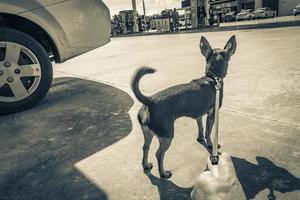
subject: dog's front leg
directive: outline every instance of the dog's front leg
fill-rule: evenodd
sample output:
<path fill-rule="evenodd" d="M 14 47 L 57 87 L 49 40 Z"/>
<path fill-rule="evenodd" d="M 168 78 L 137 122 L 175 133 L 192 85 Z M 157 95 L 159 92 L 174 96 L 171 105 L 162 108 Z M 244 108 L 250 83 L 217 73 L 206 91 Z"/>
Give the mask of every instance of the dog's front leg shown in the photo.
<path fill-rule="evenodd" d="M 212 109 L 207 113 L 207 117 L 206 126 L 205 135 L 206 141 L 208 148 L 212 149 L 211 133 L 214 122 L 214 116 L 215 118 L 214 113 L 215 115 L 214 109 Z M 217 147 L 220 148 L 221 146 L 220 147 L 219 143 Z"/>
<path fill-rule="evenodd" d="M 198 127 L 198 134 L 197 141 L 202 144 L 204 141 L 205 143 L 203 132 L 204 128 L 203 127 L 202 117 L 200 117 L 196 119 Z"/>
<path fill-rule="evenodd" d="M 206 126 L 205 135 L 207 146 L 210 148 L 212 148 L 211 133 L 214 122 L 214 109 L 211 109 L 207 114 Z"/>

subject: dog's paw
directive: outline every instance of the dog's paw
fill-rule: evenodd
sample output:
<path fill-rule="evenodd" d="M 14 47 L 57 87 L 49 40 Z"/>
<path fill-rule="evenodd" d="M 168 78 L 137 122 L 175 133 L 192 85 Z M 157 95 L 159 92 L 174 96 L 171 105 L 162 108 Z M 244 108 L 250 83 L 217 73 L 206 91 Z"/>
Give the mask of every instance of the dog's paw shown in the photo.
<path fill-rule="evenodd" d="M 197 141 L 201 144 L 205 143 L 205 139 L 203 138 L 197 138 Z"/>
<path fill-rule="evenodd" d="M 207 145 L 209 149 L 212 149 L 212 145 L 210 144 Z M 220 143 L 219 145 L 218 143 L 218 149 L 222 148 L 221 147 Z"/>
<path fill-rule="evenodd" d="M 160 175 L 161 178 L 167 178 L 165 179 L 171 178 L 172 174 L 173 174 L 172 171 L 165 171 L 161 174 Z"/>
<path fill-rule="evenodd" d="M 146 163 L 148 164 L 144 164 L 143 167 L 145 171 L 149 171 L 153 168 L 153 164 L 151 163 Z"/>

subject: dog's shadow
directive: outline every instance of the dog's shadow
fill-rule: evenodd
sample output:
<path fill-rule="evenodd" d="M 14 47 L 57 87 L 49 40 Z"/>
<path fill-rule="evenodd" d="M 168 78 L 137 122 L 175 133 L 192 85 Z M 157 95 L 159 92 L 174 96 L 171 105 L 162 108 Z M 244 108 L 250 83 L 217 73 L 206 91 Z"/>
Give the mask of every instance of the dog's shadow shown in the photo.
<path fill-rule="evenodd" d="M 166 179 L 162 179 L 157 177 L 153 175 L 149 172 L 145 172 L 151 182 L 151 184 L 157 187 L 160 196 L 160 200 L 185 200 L 190 199 L 190 194 L 192 190 L 192 187 L 188 188 L 183 188 L 177 185 L 170 180 Z"/>
<path fill-rule="evenodd" d="M 275 200 L 276 198 L 274 191 L 277 191 L 282 193 L 295 191 L 300 189 L 300 179 L 291 174 L 289 171 L 281 167 L 277 166 L 270 160 L 264 157 L 258 156 L 256 158 L 258 164 L 254 164 L 244 159 L 233 157 L 232 158 L 233 163 L 236 171 L 237 176 L 241 184 L 247 198 L 248 199 L 254 199 L 257 194 L 261 191 L 265 189 L 269 189 L 269 193 L 266 199 L 271 200 Z"/>

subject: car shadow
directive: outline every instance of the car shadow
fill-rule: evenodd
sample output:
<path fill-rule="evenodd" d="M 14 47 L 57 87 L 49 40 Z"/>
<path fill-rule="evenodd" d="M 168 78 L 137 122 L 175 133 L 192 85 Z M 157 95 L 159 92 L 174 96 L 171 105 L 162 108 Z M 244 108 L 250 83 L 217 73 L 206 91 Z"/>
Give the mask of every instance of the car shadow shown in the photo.
<path fill-rule="evenodd" d="M 151 182 L 151 184 L 157 187 L 159 193 L 160 199 L 161 200 L 186 200 L 190 199 L 190 194 L 192 190 L 192 187 L 188 188 L 184 188 L 180 187 L 174 183 L 170 180 L 156 177 L 149 172 L 145 172 Z"/>
<path fill-rule="evenodd" d="M 76 78 L 57 78 L 54 81 L 49 93 L 42 103 L 34 108 L 23 112 L 0 117 L 0 199 L 4 199 L 14 200 L 18 199 L 27 200 L 37 199 L 50 200 L 60 200 L 64 199 L 81 200 L 85 199 L 90 200 L 103 200 L 108 199 L 106 193 L 81 174 L 74 166 L 75 163 L 113 144 L 128 135 L 132 129 L 132 125 L 130 117 L 128 113 L 133 104 L 132 98 L 124 92 L 114 87 L 100 83 Z"/>
<path fill-rule="evenodd" d="M 277 191 L 282 193 L 295 191 L 300 189 L 300 179 L 291 174 L 289 171 L 281 167 L 277 166 L 270 160 L 264 157 L 258 156 L 256 158 L 258 164 L 254 164 L 244 159 L 233 157 L 232 158 L 233 163 L 236 171 L 237 176 L 240 182 L 245 193 L 247 199 L 254 199 L 257 194 L 261 191 L 267 189 L 269 190 L 269 194 L 267 195 L 266 199 L 271 200 L 275 200 L 276 198 L 274 191 Z"/>

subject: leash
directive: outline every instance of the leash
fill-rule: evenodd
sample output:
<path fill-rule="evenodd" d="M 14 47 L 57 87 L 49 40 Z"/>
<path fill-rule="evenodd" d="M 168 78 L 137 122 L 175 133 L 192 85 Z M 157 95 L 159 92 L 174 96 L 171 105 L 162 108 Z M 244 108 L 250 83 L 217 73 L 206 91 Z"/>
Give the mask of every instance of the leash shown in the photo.
<path fill-rule="evenodd" d="M 222 79 L 218 77 L 211 72 L 209 70 L 206 75 L 211 78 L 216 82 L 215 89 L 216 91 L 215 106 L 214 122 L 213 129 L 213 140 L 212 153 L 210 157 L 211 162 L 213 165 L 217 165 L 219 160 L 218 153 L 218 132 L 219 118 L 219 114 L 220 96 L 220 90 L 222 86 L 221 81 L 222 83 Z"/>

